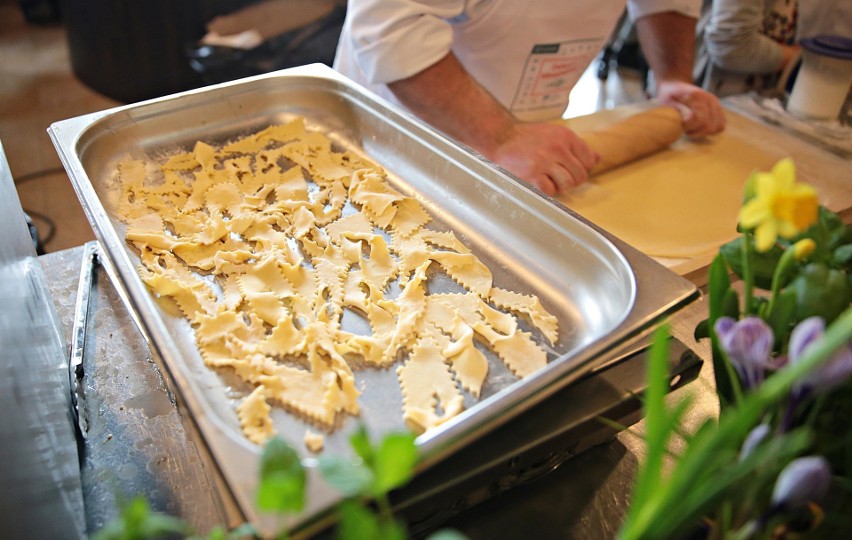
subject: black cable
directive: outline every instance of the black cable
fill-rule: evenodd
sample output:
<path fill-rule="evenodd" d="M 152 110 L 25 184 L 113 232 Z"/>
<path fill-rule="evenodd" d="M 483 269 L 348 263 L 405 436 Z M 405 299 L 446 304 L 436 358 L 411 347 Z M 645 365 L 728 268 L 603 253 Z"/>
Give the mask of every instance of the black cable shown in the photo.
<path fill-rule="evenodd" d="M 54 221 L 44 214 L 30 210 L 24 209 L 25 214 L 36 219 L 46 225 L 48 230 L 47 234 L 43 236 L 38 232 L 40 228 L 36 227 L 37 238 L 35 240 L 35 245 L 38 256 L 44 254 L 44 246 L 54 238 L 57 231 L 57 227 Z M 62 166 L 39 170 L 23 175 L 14 178 L 14 184 L 16 187 L 33 180 L 48 176 L 67 173 Z"/>
<path fill-rule="evenodd" d="M 39 236 L 37 244 L 37 252 L 40 246 L 43 246 L 54 238 L 57 228 L 55 222 L 45 215 L 41 213 L 25 209 L 23 209 L 24 213 L 35 219 L 44 223 L 48 228 L 47 234 L 43 237 Z"/>
<path fill-rule="evenodd" d="M 14 184 L 17 186 L 29 181 L 43 177 L 66 172 L 64 168 L 60 166 L 36 171 L 14 178 Z"/>

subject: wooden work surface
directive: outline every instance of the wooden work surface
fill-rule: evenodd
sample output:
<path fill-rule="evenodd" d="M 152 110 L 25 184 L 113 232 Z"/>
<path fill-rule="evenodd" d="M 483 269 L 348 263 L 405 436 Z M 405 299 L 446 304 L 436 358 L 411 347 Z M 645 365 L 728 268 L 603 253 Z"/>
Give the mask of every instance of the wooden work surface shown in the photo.
<path fill-rule="evenodd" d="M 704 141 L 692 141 L 684 137 L 667 149 L 602 174 L 559 201 L 608 231 L 700 285 L 705 283 L 707 267 L 721 244 L 736 237 L 737 213 L 740 207 L 743 185 L 753 170 L 769 170 L 780 158 L 791 157 L 796 165 L 798 180 L 812 185 L 818 190 L 822 204 L 848 219 L 852 202 L 852 163 L 776 127 L 726 109 L 727 125 L 724 133 Z M 565 120 L 566 124 L 580 134 L 607 126 L 647 108 L 649 104 L 634 104 Z M 672 241 L 693 242 L 692 254 L 678 257 L 661 255 L 646 248 L 638 232 L 643 227 L 651 228 L 661 236 L 667 231 L 679 238 Z M 643 183 L 631 192 L 622 190 L 625 181 Z"/>

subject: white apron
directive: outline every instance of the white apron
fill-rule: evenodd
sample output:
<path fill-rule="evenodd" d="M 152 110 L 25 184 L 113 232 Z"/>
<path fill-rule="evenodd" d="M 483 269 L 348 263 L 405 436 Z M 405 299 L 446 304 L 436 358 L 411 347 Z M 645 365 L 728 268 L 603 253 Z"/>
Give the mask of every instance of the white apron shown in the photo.
<path fill-rule="evenodd" d="M 626 0 L 482 0 L 467 2 L 461 14 L 447 20 L 453 30 L 452 51 L 472 76 L 519 119 L 529 121 L 549 120 L 561 117 L 568 105 L 569 94 L 581 75 L 605 44 L 624 9 Z M 370 84 L 358 66 L 348 41 L 351 30 L 345 27 L 334 66 L 344 74 L 394 102 L 398 103 L 385 84 Z M 394 54 L 406 55 L 405 47 L 400 47 Z"/>
<path fill-rule="evenodd" d="M 568 105 L 570 91 L 608 39 L 625 6 L 625 0 L 572 0 L 568 1 L 540 0 L 492 0 L 491 4 L 477 19 L 453 24 L 454 40 L 452 50 L 472 76 L 518 118 L 527 121 L 549 120 L 561 117 Z"/>

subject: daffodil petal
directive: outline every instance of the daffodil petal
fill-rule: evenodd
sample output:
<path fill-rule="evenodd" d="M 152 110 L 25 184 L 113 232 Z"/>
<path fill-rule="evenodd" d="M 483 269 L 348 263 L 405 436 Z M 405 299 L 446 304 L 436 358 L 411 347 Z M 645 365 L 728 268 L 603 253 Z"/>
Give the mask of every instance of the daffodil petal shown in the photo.
<path fill-rule="evenodd" d="M 752 228 L 756 226 L 760 223 L 771 217 L 771 211 L 765 201 L 759 198 L 754 198 L 747 203 L 740 209 L 739 221 L 742 226 L 748 228 Z"/>
<path fill-rule="evenodd" d="M 775 176 L 770 173 L 764 172 L 757 172 L 755 180 L 757 198 L 772 198 L 777 190 L 777 181 Z"/>
<path fill-rule="evenodd" d="M 794 163 L 791 158 L 784 158 L 775 164 L 771 173 L 775 178 L 776 182 L 776 186 L 782 189 L 787 189 L 792 188 L 795 183 L 796 175 L 796 171 Z"/>
<path fill-rule="evenodd" d="M 791 238 L 795 236 L 801 232 L 794 224 L 787 221 L 782 220 L 776 222 L 777 234 L 785 238 Z"/>
<path fill-rule="evenodd" d="M 755 246 L 758 252 L 765 252 L 772 248 L 776 240 L 778 233 L 775 221 L 769 220 L 758 225 L 755 231 Z"/>

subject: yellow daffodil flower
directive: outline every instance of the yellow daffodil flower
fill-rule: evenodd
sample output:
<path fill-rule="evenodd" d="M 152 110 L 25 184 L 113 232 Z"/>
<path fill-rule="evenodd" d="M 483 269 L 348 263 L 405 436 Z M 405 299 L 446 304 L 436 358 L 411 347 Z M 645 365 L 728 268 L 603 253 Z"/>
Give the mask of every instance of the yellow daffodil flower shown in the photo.
<path fill-rule="evenodd" d="M 779 235 L 785 238 L 791 238 L 805 230 L 817 220 L 819 201 L 815 189 L 808 184 L 796 183 L 795 167 L 791 159 L 785 158 L 778 162 L 770 172 L 757 172 L 754 179 L 754 197 L 747 201 L 740 211 L 739 220 L 742 227 L 755 230 L 755 246 L 758 252 L 769 251 Z"/>

